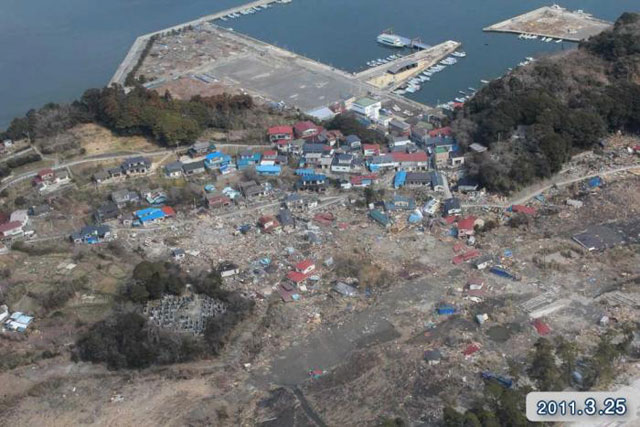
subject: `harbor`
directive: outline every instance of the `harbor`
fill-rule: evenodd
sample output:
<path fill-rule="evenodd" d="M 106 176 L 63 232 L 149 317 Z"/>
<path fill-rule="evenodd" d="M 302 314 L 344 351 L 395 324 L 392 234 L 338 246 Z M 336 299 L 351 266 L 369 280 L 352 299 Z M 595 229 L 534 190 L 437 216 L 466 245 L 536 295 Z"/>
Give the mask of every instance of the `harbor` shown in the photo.
<path fill-rule="evenodd" d="M 484 28 L 483 31 L 519 34 L 519 39 L 530 40 L 540 40 L 547 43 L 564 41 L 579 42 L 610 28 L 613 23 L 596 18 L 582 10 L 571 11 L 557 5 L 553 5 L 540 8 Z"/>
<path fill-rule="evenodd" d="M 376 98 L 409 116 L 419 111 L 431 110 L 428 106 L 400 96 L 420 89 L 416 82 L 430 80 L 420 73 L 437 72 L 467 55 L 456 50 L 462 46 L 460 42 L 450 40 L 431 46 L 416 38 L 412 39 L 384 32 L 370 43 L 391 46 L 380 42 L 380 37 L 389 36 L 396 42 L 396 53 L 369 63 L 369 68 L 359 73 L 346 71 L 320 62 L 227 28 L 226 21 L 250 15 L 278 4 L 288 4 L 290 0 L 263 0 L 243 5 L 139 37 L 112 78 L 111 83 L 124 84 L 127 75 L 133 71 L 135 79 L 144 76 L 146 88 L 163 93 L 168 90 L 177 98 L 188 99 L 195 95 L 210 96 L 222 93 L 244 93 L 252 95 L 258 102 L 272 102 L 310 112 L 348 101 L 353 97 L 368 95 Z"/>

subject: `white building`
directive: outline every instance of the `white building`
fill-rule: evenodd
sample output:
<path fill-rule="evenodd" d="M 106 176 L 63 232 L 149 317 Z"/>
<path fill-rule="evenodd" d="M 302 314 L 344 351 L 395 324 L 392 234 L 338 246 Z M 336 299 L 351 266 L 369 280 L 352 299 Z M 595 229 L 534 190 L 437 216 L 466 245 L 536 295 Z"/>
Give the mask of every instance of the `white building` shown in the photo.
<path fill-rule="evenodd" d="M 382 106 L 381 102 L 367 97 L 357 99 L 352 105 L 350 109 L 354 112 L 364 116 L 373 121 L 378 121 L 380 114 L 380 110 Z"/>

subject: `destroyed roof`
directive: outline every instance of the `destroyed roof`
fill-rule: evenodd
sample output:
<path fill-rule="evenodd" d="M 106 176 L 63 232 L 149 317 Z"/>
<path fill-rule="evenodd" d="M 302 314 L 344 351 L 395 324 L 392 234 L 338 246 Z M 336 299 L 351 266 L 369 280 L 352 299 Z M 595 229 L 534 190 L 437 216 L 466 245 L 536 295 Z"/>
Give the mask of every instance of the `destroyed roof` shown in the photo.
<path fill-rule="evenodd" d="M 528 215 L 536 215 L 537 211 L 535 208 L 522 205 L 513 205 L 512 207 L 512 211 L 516 213 L 522 213 Z"/>
<path fill-rule="evenodd" d="M 540 319 L 535 319 L 532 323 L 538 334 L 542 336 L 547 335 L 551 332 L 551 328 L 545 323 Z"/>
<path fill-rule="evenodd" d="M 335 286 L 333 288 L 334 291 L 344 296 L 350 296 L 348 297 L 356 296 L 357 294 L 357 290 L 353 287 L 345 283 L 341 282 L 337 282 Z"/>
<path fill-rule="evenodd" d="M 294 225 L 296 223 L 295 222 L 291 213 L 288 209 L 283 209 L 279 211 L 278 215 L 278 219 L 282 226 Z"/>
<path fill-rule="evenodd" d="M 475 225 L 475 221 L 478 219 L 474 216 L 470 216 L 468 217 L 458 221 L 458 229 L 461 230 L 473 230 Z"/>
<path fill-rule="evenodd" d="M 287 273 L 287 278 L 293 282 L 297 284 L 302 282 L 306 280 L 307 276 L 304 274 L 300 272 L 296 271 L 291 271 Z"/>
<path fill-rule="evenodd" d="M 424 360 L 429 361 L 438 361 L 442 359 L 442 353 L 437 349 L 432 349 L 434 350 L 429 350 L 425 351 L 424 356 Z"/>
<path fill-rule="evenodd" d="M 444 206 L 445 212 L 455 209 L 461 209 L 461 203 L 459 199 L 457 198 L 449 198 L 451 199 L 446 199 L 444 202 Z"/>

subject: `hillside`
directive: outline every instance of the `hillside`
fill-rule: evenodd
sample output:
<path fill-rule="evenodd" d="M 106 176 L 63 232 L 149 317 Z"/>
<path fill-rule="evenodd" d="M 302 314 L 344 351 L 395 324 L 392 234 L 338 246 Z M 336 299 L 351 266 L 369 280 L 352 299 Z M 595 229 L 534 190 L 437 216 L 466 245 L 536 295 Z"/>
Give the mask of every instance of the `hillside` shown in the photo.
<path fill-rule="evenodd" d="M 561 170 L 564 163 L 575 153 L 595 147 L 606 134 L 614 132 L 637 133 L 640 129 L 640 13 L 625 13 L 617 21 L 613 28 L 581 44 L 578 49 L 540 59 L 529 66 L 521 67 L 486 86 L 470 101 L 452 124 L 463 147 L 475 141 L 490 147 L 489 152 L 476 156 L 472 162 L 472 170 L 489 190 L 508 193 L 536 180 L 547 177 Z"/>

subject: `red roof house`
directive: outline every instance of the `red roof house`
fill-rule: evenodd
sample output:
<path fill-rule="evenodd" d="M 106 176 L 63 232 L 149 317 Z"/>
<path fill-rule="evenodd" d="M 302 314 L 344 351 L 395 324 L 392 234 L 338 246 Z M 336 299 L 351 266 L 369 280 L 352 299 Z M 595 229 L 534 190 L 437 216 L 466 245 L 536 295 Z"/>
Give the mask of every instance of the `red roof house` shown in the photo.
<path fill-rule="evenodd" d="M 378 144 L 363 144 L 362 148 L 363 150 L 363 155 L 366 156 L 375 156 L 380 155 L 380 145 Z"/>
<path fill-rule="evenodd" d="M 0 225 L 0 236 L 4 238 L 4 237 L 8 237 L 22 234 L 23 232 L 22 227 L 23 229 L 23 224 L 18 221 L 15 221 L 6 223 Z"/>
<path fill-rule="evenodd" d="M 309 139 L 313 138 L 319 134 L 322 129 L 310 121 L 303 121 L 295 124 L 294 127 L 294 133 L 297 138 Z"/>
<path fill-rule="evenodd" d="M 270 141 L 273 142 L 281 140 L 289 140 L 293 139 L 293 128 L 290 126 L 275 126 L 269 128 L 267 132 Z"/>
<path fill-rule="evenodd" d="M 417 163 L 424 163 L 428 162 L 428 156 L 426 152 L 422 151 L 419 151 L 412 153 L 396 152 L 390 153 L 394 161 L 400 163 L 416 162 Z"/>

